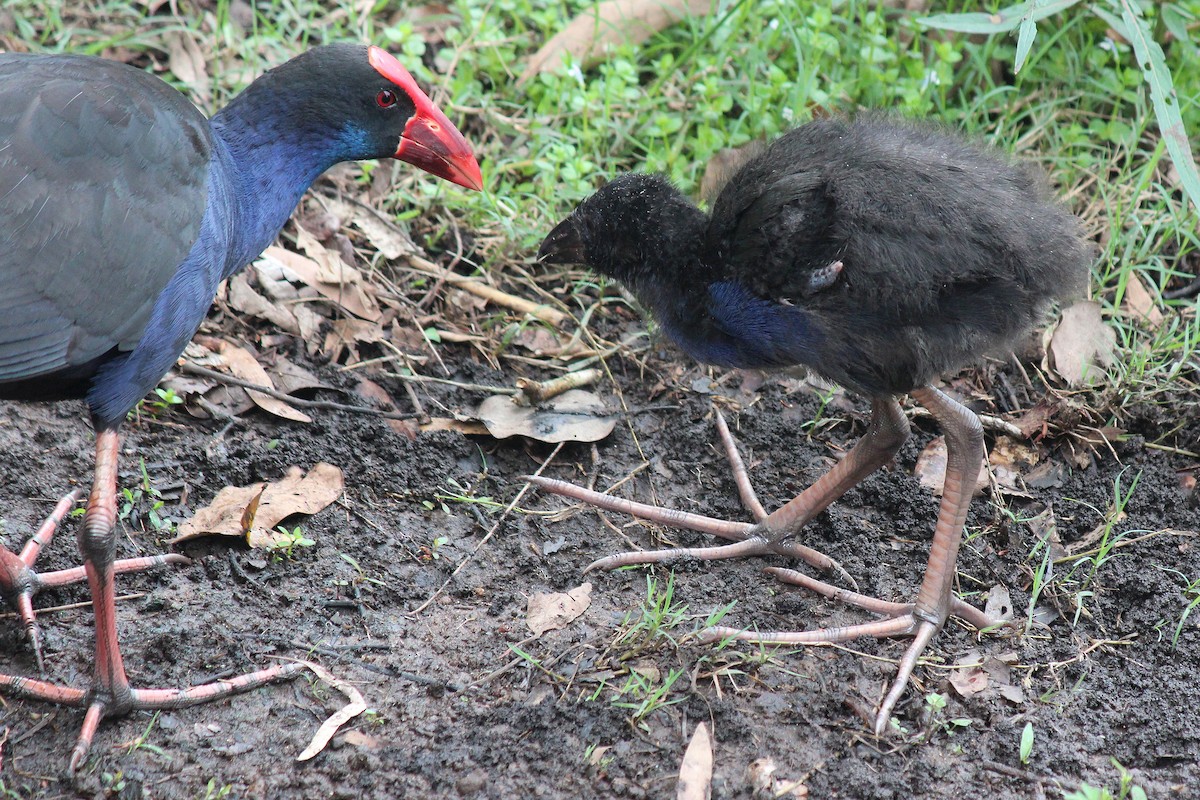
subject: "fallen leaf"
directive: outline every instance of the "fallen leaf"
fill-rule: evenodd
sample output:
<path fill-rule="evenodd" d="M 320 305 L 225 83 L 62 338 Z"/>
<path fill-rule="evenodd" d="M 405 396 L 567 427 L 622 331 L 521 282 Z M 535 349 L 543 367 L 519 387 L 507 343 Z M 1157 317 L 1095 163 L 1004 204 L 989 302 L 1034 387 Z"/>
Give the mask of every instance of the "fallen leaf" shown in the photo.
<path fill-rule="evenodd" d="M 335 200 L 330 202 L 330 208 L 339 216 L 347 220 L 364 234 L 371 245 L 388 260 L 393 261 L 412 254 L 421 254 L 420 250 L 404 230 L 386 222 L 370 210 L 351 203 Z"/>
<path fill-rule="evenodd" d="M 466 435 L 488 435 L 489 431 L 485 424 L 477 420 L 441 417 L 435 417 L 419 426 L 422 433 L 442 431 L 451 431 Z"/>
<path fill-rule="evenodd" d="M 590 581 L 566 593 L 540 593 L 532 595 L 528 598 L 526 624 L 536 637 L 550 630 L 560 630 L 583 614 L 591 604 L 590 594 L 593 586 Z"/>
<path fill-rule="evenodd" d="M 312 372 L 281 356 L 277 355 L 267 371 L 271 378 L 273 385 L 277 390 L 286 394 L 293 394 L 299 391 L 313 389 L 329 389 L 333 388 L 321 382 L 319 378 Z"/>
<path fill-rule="evenodd" d="M 267 372 L 249 351 L 230 342 L 225 342 L 221 348 L 220 353 L 225 364 L 234 376 L 258 385 L 275 388 Z M 276 416 L 298 422 L 312 422 L 311 417 L 277 398 L 255 390 L 246 389 L 247 393 L 257 406 Z"/>
<path fill-rule="evenodd" d="M 511 342 L 528 350 L 536 356 L 553 355 L 559 354 L 563 348 L 563 342 L 551 331 L 543 327 L 535 325 L 529 325 L 517 333 Z"/>
<path fill-rule="evenodd" d="M 327 670 L 311 662 L 301 662 L 324 682 L 343 693 L 349 702 L 323 722 L 314 735 L 310 743 L 301 754 L 297 756 L 297 761 L 307 761 L 321 752 L 336 733 L 345 723 L 366 711 L 367 706 L 361 694 L 354 686 L 336 678 Z"/>
<path fill-rule="evenodd" d="M 1006 587 L 1000 584 L 996 584 L 989 590 L 985 604 L 984 612 L 991 620 L 1006 621 L 1013 619 L 1013 605 L 1010 592 Z"/>
<path fill-rule="evenodd" d="M 363 277 L 360 271 L 346 262 L 339 253 L 327 247 L 306 230 L 297 228 L 297 243 L 305 253 L 319 268 L 313 280 L 305 280 L 306 283 L 354 315 L 375 322 L 380 318 L 381 311 L 375 299 L 375 289 Z"/>
<path fill-rule="evenodd" d="M 605 0 L 582 12 L 546 43 L 530 59 L 525 70 L 516 83 L 520 86 L 536 75 L 559 70 L 569 57 L 587 67 L 601 60 L 609 49 L 624 44 L 637 45 L 659 31 L 689 16 L 698 16 L 710 13 L 716 4 L 713 0 Z"/>
<path fill-rule="evenodd" d="M 989 688 L 990 680 L 988 673 L 980 665 L 961 669 L 952 670 L 949 680 L 950 684 L 955 690 L 958 695 L 964 699 L 968 699 L 983 692 Z"/>
<path fill-rule="evenodd" d="M 348 354 L 345 362 L 348 367 L 360 362 L 357 345 L 384 341 L 388 338 L 382 327 L 378 323 L 361 319 L 345 318 L 333 322 L 321 348 L 324 353 L 332 361 L 340 363 L 344 354 Z"/>
<path fill-rule="evenodd" d="M 550 444 L 568 441 L 589 442 L 602 440 L 612 432 L 617 420 L 617 416 L 609 415 L 596 394 L 581 390 L 570 390 L 534 408 L 517 405 L 511 396 L 497 395 L 488 398 L 478 407 L 477 416 L 493 437 L 500 439 L 521 435 Z"/>
<path fill-rule="evenodd" d="M 173 75 L 189 89 L 191 94 L 199 105 L 205 106 L 211 96 L 211 86 L 203 51 L 192 34 L 184 30 L 165 34 L 168 57 L 168 66 Z"/>
<path fill-rule="evenodd" d="M 1142 320 L 1148 328 L 1153 329 L 1158 327 L 1164 319 L 1163 312 L 1147 287 L 1145 281 L 1138 273 L 1133 272 L 1127 282 L 1124 305 L 1132 317 Z"/>
<path fill-rule="evenodd" d="M 260 481 L 245 487 L 224 487 L 209 505 L 197 510 L 193 517 L 180 524 L 177 535 L 170 541 L 173 545 L 203 536 L 214 535 L 240 538 L 244 536 L 249 545 L 256 548 L 270 545 L 283 540 L 283 535 L 272 532 L 281 521 L 295 514 L 311 515 L 323 509 L 340 497 L 344 489 L 344 479 L 341 469 L 320 461 L 306 475 L 299 466 L 290 467 L 283 479 L 264 485 Z M 257 509 L 253 514 L 253 524 L 248 534 L 243 529 L 243 515 L 261 492 Z"/>
<path fill-rule="evenodd" d="M 378 737 L 372 736 L 360 730 L 348 730 L 342 736 L 342 740 L 347 744 L 371 751 L 379 750 L 383 743 Z"/>
<path fill-rule="evenodd" d="M 1113 363 L 1115 357 L 1116 335 L 1112 328 L 1104 324 L 1099 304 L 1094 301 L 1083 301 L 1064 309 L 1062 318 L 1051 334 L 1047 352 L 1052 362 L 1053 369 L 1071 386 L 1097 383 L 1106 377 L 1105 368 Z"/>
<path fill-rule="evenodd" d="M 1019 442 L 1007 436 L 999 436 L 988 452 L 988 458 L 993 478 L 1000 487 L 1013 490 L 1020 489 L 1020 478 L 1032 467 L 1038 463 L 1040 455 L 1037 449 Z"/>
<path fill-rule="evenodd" d="M 354 316 L 373 321 L 378 321 L 382 313 L 373 295 L 373 290 L 368 290 L 358 270 L 345 264 L 337 253 L 330 251 L 305 232 L 307 239 L 317 243 L 313 247 L 328 255 L 319 262 L 307 255 L 302 255 L 277 246 L 268 247 L 262 257 L 278 262 L 299 281 L 315 290 L 321 295 Z"/>
<path fill-rule="evenodd" d="M 605 753 L 613 747 L 609 745 L 602 745 L 591 750 L 588 756 L 588 764 L 595 767 L 599 766 L 603 763 Z"/>
<path fill-rule="evenodd" d="M 291 310 L 275 303 L 257 292 L 250 284 L 247 272 L 240 272 L 231 278 L 228 284 L 227 302 L 231 308 L 243 314 L 270 322 L 282 330 L 298 335 L 300 331 L 299 323 Z"/>
<path fill-rule="evenodd" d="M 248 537 L 253 528 L 253 525 L 262 496 L 266 488 L 265 482 L 257 494 L 250 499 L 240 517 L 240 523 L 241 533 L 249 539 Z"/>
<path fill-rule="evenodd" d="M 719 151 L 708 161 L 700 184 L 699 195 L 711 207 L 722 190 L 735 173 L 750 160 L 766 150 L 766 141 L 755 140 L 736 148 L 726 148 Z"/>
<path fill-rule="evenodd" d="M 355 388 L 356 393 L 380 409 L 390 411 L 395 409 L 395 405 L 389 393 L 378 384 L 366 378 L 361 378 Z M 409 420 L 387 419 L 386 423 L 393 431 L 413 441 L 417 438 L 418 428 L 415 422 Z"/>
<path fill-rule="evenodd" d="M 766 757 L 753 760 L 746 769 L 746 778 L 751 788 L 751 793 L 754 800 L 778 800 L 785 797 L 800 798 L 805 798 L 809 796 L 808 788 L 801 780 L 791 781 L 786 781 L 776 777 L 777 766 L 771 758 Z"/>
<path fill-rule="evenodd" d="M 705 722 L 699 722 L 685 752 L 680 767 L 676 793 L 676 800 L 708 800 L 711 796 L 711 789 L 713 770 L 713 752 L 711 739 Z"/>
<path fill-rule="evenodd" d="M 914 473 L 922 485 L 928 488 L 937 496 L 941 496 L 943 491 L 947 458 L 946 444 L 943 435 L 932 440 L 919 455 L 914 469 Z M 984 491 L 989 486 L 988 465 L 985 458 L 974 485 L 972 494 L 976 495 Z"/>

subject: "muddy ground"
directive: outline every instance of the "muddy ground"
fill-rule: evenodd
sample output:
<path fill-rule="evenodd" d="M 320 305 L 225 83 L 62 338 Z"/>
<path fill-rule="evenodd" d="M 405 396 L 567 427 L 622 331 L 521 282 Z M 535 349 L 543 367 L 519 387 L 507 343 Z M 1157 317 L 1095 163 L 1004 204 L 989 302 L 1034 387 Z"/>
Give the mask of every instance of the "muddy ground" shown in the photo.
<path fill-rule="evenodd" d="M 727 623 L 775 629 L 854 622 L 864 616 L 763 576 L 764 559 L 675 568 L 673 599 L 688 612 L 662 635 L 618 640 L 640 618 L 650 575 L 662 590 L 671 572 L 663 567 L 583 576 L 589 561 L 624 547 L 619 534 L 641 547 L 710 540 L 585 511 L 554 519 L 539 513 L 564 508 L 564 500 L 529 492 L 475 553 L 502 513 L 496 507 L 445 499 L 458 485 L 506 506 L 552 451 L 548 445 L 437 431 L 409 440 L 375 417 L 319 410 L 307 426 L 251 412 L 232 430 L 173 411 L 128 424 L 121 486 L 137 487 L 141 457 L 170 517 L 184 519 L 224 487 L 278 478 L 288 466 L 330 462 L 344 469 L 348 484 L 341 502 L 300 523 L 316 544 L 280 561 L 222 542 L 191 549 L 194 565 L 120 579 L 120 624 L 129 672 L 140 685 L 195 683 L 256 668 L 276 657 L 310 657 L 359 688 L 371 709 L 307 764 L 294 760 L 323 719 L 343 704 L 341 694 L 307 677 L 194 709 L 113 720 L 102 725 L 85 770 L 73 780 L 63 775 L 82 713 L 8 698 L 0 708 L 1 780 L 7 797 L 536 798 L 673 797 L 682 754 L 697 723 L 706 721 L 715 739 L 714 798 L 751 798 L 751 762 L 769 758 L 778 796 L 870 798 L 1056 797 L 1082 781 L 1119 790 L 1118 760 L 1151 797 L 1200 797 L 1199 612 L 1172 638 L 1189 600 L 1185 585 L 1200 576 L 1200 510 L 1186 480 L 1196 461 L 1143 444 L 1157 430 L 1173 427 L 1169 413 L 1134 410 L 1123 420 L 1129 437 L 1072 464 L 1063 438 L 1042 441 L 1041 456 L 1057 465 L 1049 486 L 1006 498 L 1008 517 L 990 492 L 975 501 L 959 566 L 959 589 L 977 603 L 994 584 L 1008 588 L 1018 621 L 1027 619 L 1032 576 L 1045 551 L 1030 556 L 1045 528 L 1024 521 L 1052 507 L 1062 549 L 1096 531 L 1113 505 L 1114 481 L 1142 477 L 1112 532 L 1137 542 L 1115 550 L 1088 586 L 1062 562 L 1028 633 L 983 635 L 953 621 L 936 640 L 897 711 L 906 733 L 874 738 L 863 719 L 892 676 L 902 643 L 860 641 L 847 648 L 717 650 L 690 637 L 710 612 L 734 600 Z M 650 461 L 618 494 L 745 520 L 712 428 L 712 403 L 728 408 L 764 503 L 774 508 L 812 480 L 863 432 L 868 405 L 852 397 L 833 402 L 811 438 L 801 427 L 820 413 L 819 396 L 778 380 L 747 393 L 736 378 L 710 385 L 704 372 L 661 347 L 636 363 L 618 354 L 608 362 L 631 414 L 598 446 L 567 444 L 545 474 L 608 486 Z M 873 476 L 809 526 L 806 542 L 838 559 L 868 594 L 906 600 L 919 582 L 938 503 L 913 475 L 914 462 L 937 430 L 923 418 L 891 469 Z M 80 404 L 0 405 L 0 477 L 5 487 L 4 540 L 16 549 L 70 480 L 90 480 L 91 434 Z M 49 677 L 78 686 L 90 675 L 91 617 L 87 608 L 42 614 Z M 532 638 L 524 620 L 529 595 L 571 589 L 591 581 L 591 608 L 564 629 Z M 36 666 L 14 619 L 0 619 L 0 672 L 30 674 Z M 521 367 L 502 373 L 479 364 L 465 347 L 442 349 L 458 380 L 509 386 Z M 948 663 L 992 657 L 989 690 L 966 697 L 950 687 Z M 160 552 L 166 539 L 136 513 L 122 527 L 121 556 Z M 419 387 L 425 401 L 468 411 L 480 396 L 451 387 Z M 43 556 L 44 569 L 72 565 L 75 546 L 68 531 Z M 675 670 L 681 672 L 657 709 L 639 718 L 635 708 Z M 42 593 L 41 608 L 86 600 L 77 586 Z M 1019 743 L 1026 721 L 1033 725 L 1033 750 L 1022 764 Z M 960 391 L 991 382 L 991 369 L 955 384 Z M 427 609 L 413 614 L 466 559 L 465 565 Z M 352 379 L 325 365 L 325 382 L 348 387 Z M 633 668 L 648 690 L 620 693 Z M 949 701 L 931 715 L 924 695 L 936 691 Z M 1016 392 L 1025 409 L 1041 395 Z M 1088 591 L 1076 621 L 1075 591 Z M 400 385 L 380 379 L 400 399 Z"/>

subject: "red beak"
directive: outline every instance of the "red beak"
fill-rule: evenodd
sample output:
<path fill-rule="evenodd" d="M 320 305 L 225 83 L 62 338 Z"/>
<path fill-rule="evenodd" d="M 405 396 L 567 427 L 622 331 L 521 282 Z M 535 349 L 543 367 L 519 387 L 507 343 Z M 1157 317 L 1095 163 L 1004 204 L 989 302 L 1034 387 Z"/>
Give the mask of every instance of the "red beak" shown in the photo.
<path fill-rule="evenodd" d="M 414 79 L 395 58 L 380 48 L 371 45 L 369 49 L 369 62 L 384 77 L 402 89 L 414 104 L 415 112 L 406 125 L 394 157 L 456 184 L 477 191 L 483 188 L 481 171 L 468 142 L 442 112 L 417 85 Z"/>

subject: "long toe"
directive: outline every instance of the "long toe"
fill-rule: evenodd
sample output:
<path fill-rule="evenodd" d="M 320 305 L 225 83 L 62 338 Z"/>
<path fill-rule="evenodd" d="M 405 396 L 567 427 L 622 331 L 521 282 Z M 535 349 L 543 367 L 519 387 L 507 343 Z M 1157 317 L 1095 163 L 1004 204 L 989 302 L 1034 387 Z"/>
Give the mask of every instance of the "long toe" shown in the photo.
<path fill-rule="evenodd" d="M 673 509 L 640 503 L 598 492 L 563 481 L 539 476 L 525 476 L 525 480 L 553 494 L 579 501 L 602 510 L 627 514 L 656 524 L 711 534 L 737 543 L 726 546 L 677 548 L 655 551 L 634 551 L 617 554 L 593 562 L 586 571 L 609 570 L 632 565 L 675 562 L 690 559 L 710 561 L 744 557 L 780 555 L 799 559 L 817 569 L 827 572 L 835 572 L 852 585 L 857 585 L 835 560 L 818 551 L 795 542 L 785 541 L 769 542 L 762 534 L 761 526 L 749 523 L 725 520 Z"/>
<path fill-rule="evenodd" d="M 0 674 L 0 693 L 15 697 L 43 701 L 70 707 L 87 709 L 78 739 L 70 757 L 69 768 L 73 774 L 83 765 L 100 724 L 104 718 L 135 710 L 160 710 L 184 708 L 225 698 L 231 695 L 250 691 L 268 684 L 292 679 L 306 668 L 302 662 L 288 662 L 233 678 L 184 688 L 162 689 L 135 689 L 125 685 L 114 689 L 127 700 L 115 706 L 105 699 L 113 696 L 114 687 L 97 686 L 90 690 L 78 689 L 36 679 Z"/>

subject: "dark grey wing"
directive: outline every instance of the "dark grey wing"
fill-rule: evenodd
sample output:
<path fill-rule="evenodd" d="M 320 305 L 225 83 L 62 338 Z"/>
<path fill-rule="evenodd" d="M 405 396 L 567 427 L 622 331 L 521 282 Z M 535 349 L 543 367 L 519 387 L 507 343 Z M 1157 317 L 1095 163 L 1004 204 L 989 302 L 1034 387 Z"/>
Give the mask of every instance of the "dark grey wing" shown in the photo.
<path fill-rule="evenodd" d="M 726 186 L 714 207 L 707 238 L 708 247 L 722 265 L 726 277 L 744 284 L 760 297 L 776 300 L 794 300 L 829 287 L 831 265 L 838 260 L 839 243 L 834 237 L 834 208 L 824 175 L 815 167 L 791 171 L 785 167 L 774 168 L 768 159 L 759 159 L 744 167 Z"/>
<path fill-rule="evenodd" d="M 0 383 L 72 371 L 115 348 L 133 348 L 147 323 L 154 302 L 196 241 L 205 210 L 212 139 L 207 120 L 186 98 L 155 77 L 116 62 L 68 56 L 0 55 Z"/>

